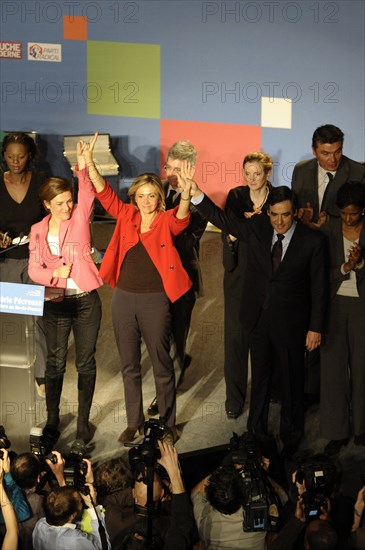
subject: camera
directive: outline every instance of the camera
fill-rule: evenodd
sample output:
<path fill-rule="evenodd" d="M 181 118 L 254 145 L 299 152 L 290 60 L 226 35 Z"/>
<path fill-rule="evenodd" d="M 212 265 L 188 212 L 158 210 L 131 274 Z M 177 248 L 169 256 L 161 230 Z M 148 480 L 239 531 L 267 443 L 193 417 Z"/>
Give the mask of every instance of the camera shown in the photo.
<path fill-rule="evenodd" d="M 312 476 L 312 481 L 306 491 L 301 495 L 305 514 L 308 520 L 318 519 L 321 513 L 321 507 L 327 508 L 327 498 L 330 496 L 331 492 L 325 472 L 324 468 L 320 467 L 314 469 Z M 305 474 L 300 465 L 296 474 L 296 482 L 301 483 L 305 480 Z"/>
<path fill-rule="evenodd" d="M 3 425 L 0 425 L 0 459 L 4 458 L 3 457 L 3 453 L 1 449 L 6 449 L 10 448 L 11 444 L 10 440 L 8 439 Z"/>
<path fill-rule="evenodd" d="M 244 502 L 243 501 L 244 515 L 243 530 L 247 532 L 258 531 L 278 531 L 280 519 L 279 509 L 280 505 L 279 500 L 268 479 L 265 471 L 262 467 L 262 456 L 259 444 L 255 438 L 251 433 L 247 432 L 239 437 L 235 432 L 230 441 L 230 452 L 229 457 L 232 463 L 241 466 L 239 470 L 243 486 Z"/>
<path fill-rule="evenodd" d="M 144 439 L 140 444 L 131 448 L 128 454 L 129 463 L 132 471 L 135 477 L 140 473 L 144 473 L 146 467 L 155 465 L 157 459 L 161 456 L 157 441 L 162 440 L 172 434 L 170 428 L 158 420 L 150 419 L 144 423 Z"/>
<path fill-rule="evenodd" d="M 321 508 L 327 508 L 327 500 L 331 495 L 335 487 L 337 479 L 337 475 L 336 466 L 330 458 L 324 455 L 318 454 L 306 459 L 303 463 L 298 466 L 295 481 L 300 484 L 305 483 L 305 492 L 301 495 L 305 513 L 308 520 L 318 519 L 321 514 Z"/>
<path fill-rule="evenodd" d="M 50 448 L 48 438 L 45 438 L 41 428 L 32 427 L 30 433 L 29 441 L 30 445 L 30 450 L 32 454 L 36 455 L 39 459 L 43 467 L 45 467 L 45 460 L 48 459 L 54 464 L 57 463 L 57 458 L 54 454 L 50 452 Z"/>
<path fill-rule="evenodd" d="M 75 440 L 71 448 L 69 455 L 65 457 L 64 476 L 66 485 L 73 486 L 79 491 L 84 494 L 88 493 L 87 487 L 85 487 L 86 476 L 88 467 L 87 462 L 83 459 L 87 454 L 87 449 L 83 440 L 79 439 L 80 440 Z"/>

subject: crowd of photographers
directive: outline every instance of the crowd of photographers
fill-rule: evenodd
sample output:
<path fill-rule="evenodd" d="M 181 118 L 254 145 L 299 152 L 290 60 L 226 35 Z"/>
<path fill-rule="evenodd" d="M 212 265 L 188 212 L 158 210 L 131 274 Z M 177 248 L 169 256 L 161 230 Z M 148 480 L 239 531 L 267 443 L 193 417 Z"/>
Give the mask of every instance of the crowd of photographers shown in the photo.
<path fill-rule="evenodd" d="M 30 452 L 17 454 L 12 450 L 4 428 L 0 425 L 0 543 L 2 550 L 50 550 L 91 549 L 96 550 L 146 548 L 170 550 L 208 549 L 287 550 L 345 550 L 365 548 L 365 485 L 359 490 L 356 501 L 339 493 L 339 474 L 333 461 L 325 455 L 309 456 L 296 465 L 289 485 L 277 483 L 272 460 L 264 457 L 259 442 L 249 433 L 233 437 L 220 467 L 209 474 L 188 492 L 185 485 L 176 449 L 172 443 L 168 428 L 156 421 L 149 421 L 145 424 L 143 442 L 129 449 L 128 458 L 120 457 L 92 466 L 82 441 L 75 441 L 67 457 L 47 447 L 41 434 L 32 433 L 30 440 Z"/>

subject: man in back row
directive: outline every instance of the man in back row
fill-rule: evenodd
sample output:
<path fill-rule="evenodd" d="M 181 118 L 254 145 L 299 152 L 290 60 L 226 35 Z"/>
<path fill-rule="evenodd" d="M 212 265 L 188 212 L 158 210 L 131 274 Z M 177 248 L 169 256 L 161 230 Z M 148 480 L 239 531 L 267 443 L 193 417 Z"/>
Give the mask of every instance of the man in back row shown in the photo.
<path fill-rule="evenodd" d="M 316 129 L 313 134 L 312 141 L 312 151 L 315 158 L 308 160 L 301 161 L 295 165 L 292 177 L 292 188 L 296 195 L 299 209 L 309 207 L 313 208 L 313 221 L 317 223 L 320 212 L 325 212 L 329 215 L 339 217 L 339 210 L 336 204 L 336 197 L 338 189 L 347 181 L 359 181 L 365 184 L 365 165 L 355 161 L 343 155 L 344 134 L 337 126 L 326 124 Z"/>
<path fill-rule="evenodd" d="M 298 162 L 294 168 L 292 179 L 292 188 L 295 193 L 299 210 L 302 214 L 301 218 L 303 222 L 310 221 L 317 222 L 321 213 L 334 217 L 340 217 L 339 209 L 336 205 L 336 198 L 339 188 L 347 181 L 358 181 L 365 184 L 365 165 L 355 161 L 343 155 L 344 134 L 337 126 L 327 124 L 317 128 L 313 133 L 312 142 L 312 151 L 315 158 Z M 305 389 L 307 405 L 319 401 L 320 385 L 320 365 L 319 348 L 311 352 L 307 352 L 306 385 Z"/>
<path fill-rule="evenodd" d="M 190 205 L 191 218 L 188 228 L 175 238 L 175 245 L 179 253 L 182 264 L 193 284 L 187 293 L 171 305 L 172 317 L 172 330 L 175 347 L 175 354 L 174 359 L 177 363 L 178 371 L 177 387 L 181 384 L 185 371 L 192 359 L 190 355 L 186 353 L 186 344 L 189 331 L 192 312 L 195 304 L 196 298 L 202 295 L 202 284 L 199 260 L 199 243 L 207 224 L 207 220 L 196 210 L 194 206 Z M 178 187 L 177 173 L 180 173 L 183 162 L 187 161 L 192 164 L 196 165 L 197 152 L 192 143 L 188 141 L 178 141 L 172 145 L 168 151 L 166 163 L 164 167 L 167 179 L 163 181 L 165 196 L 166 211 L 172 209 L 180 204 L 180 191 Z M 158 414 L 157 398 L 155 397 L 148 409 L 148 414 L 152 416 Z"/>

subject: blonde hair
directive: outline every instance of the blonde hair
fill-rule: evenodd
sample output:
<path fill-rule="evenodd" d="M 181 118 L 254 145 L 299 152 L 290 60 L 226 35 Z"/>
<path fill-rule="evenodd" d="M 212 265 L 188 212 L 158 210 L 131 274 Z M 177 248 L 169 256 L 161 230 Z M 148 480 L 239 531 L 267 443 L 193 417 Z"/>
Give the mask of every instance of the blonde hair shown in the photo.
<path fill-rule="evenodd" d="M 178 141 L 173 144 L 168 151 L 167 158 L 175 159 L 180 160 L 186 160 L 194 165 L 196 163 L 197 153 L 196 149 L 191 142 L 187 141 Z"/>
<path fill-rule="evenodd" d="M 268 174 L 272 169 L 273 165 L 273 161 L 269 154 L 259 151 L 249 152 L 244 158 L 243 161 L 243 169 L 245 165 L 245 164 L 249 162 L 256 162 L 260 164 L 266 174 Z"/>
<path fill-rule="evenodd" d="M 161 180 L 156 174 L 152 173 L 143 173 L 136 177 L 128 191 L 128 195 L 131 199 L 131 203 L 136 207 L 137 207 L 135 196 L 139 188 L 144 185 L 149 184 L 153 186 L 159 198 L 160 202 L 157 210 L 164 211 L 165 209 L 165 194 Z"/>

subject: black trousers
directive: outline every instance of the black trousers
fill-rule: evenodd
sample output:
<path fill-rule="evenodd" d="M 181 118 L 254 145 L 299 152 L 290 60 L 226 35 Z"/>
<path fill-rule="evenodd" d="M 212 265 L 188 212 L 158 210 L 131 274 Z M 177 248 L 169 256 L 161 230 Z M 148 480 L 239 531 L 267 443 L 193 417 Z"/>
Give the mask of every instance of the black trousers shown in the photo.
<path fill-rule="evenodd" d="M 244 327 L 240 318 L 243 296 L 243 277 L 238 266 L 233 272 L 225 271 L 224 278 L 224 372 L 226 388 L 226 400 L 225 405 L 226 411 L 230 411 L 240 413 L 243 409 L 246 397 L 248 373 L 249 333 Z"/>
<path fill-rule="evenodd" d="M 172 320 L 172 333 L 176 349 L 176 359 L 181 370 L 184 368 L 184 361 L 186 353 L 186 344 L 189 331 L 192 313 L 196 301 L 194 289 L 191 289 L 177 300 L 171 304 Z"/>
<path fill-rule="evenodd" d="M 96 363 L 95 359 L 96 345 L 102 314 L 101 302 L 98 294 L 95 290 L 79 298 L 67 298 L 60 302 L 49 301 L 45 303 L 44 312 L 44 322 L 47 340 L 47 353 L 46 375 L 52 378 L 61 376 L 65 373 L 68 347 L 68 341 L 71 330 L 73 331 L 75 344 L 75 364 L 79 374 L 96 373 Z"/>
<path fill-rule="evenodd" d="M 284 444 L 298 443 L 304 432 L 304 375 L 305 371 L 304 362 L 305 334 L 298 334 L 297 337 L 285 342 L 278 341 L 275 325 L 269 322 L 269 312 L 265 310 L 255 328 L 250 335 L 251 370 L 252 374 L 250 407 L 247 428 L 251 431 L 261 434 L 268 434 L 268 418 L 272 378 L 274 367 L 278 369 L 282 390 L 282 397 L 280 423 L 280 437 Z"/>

